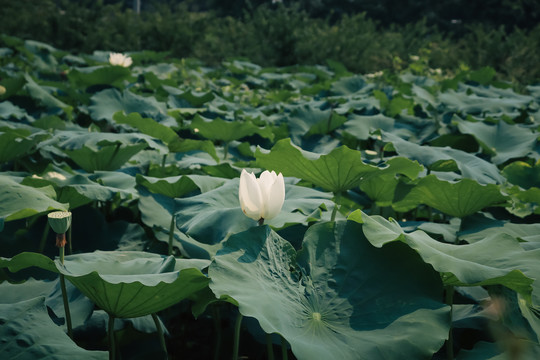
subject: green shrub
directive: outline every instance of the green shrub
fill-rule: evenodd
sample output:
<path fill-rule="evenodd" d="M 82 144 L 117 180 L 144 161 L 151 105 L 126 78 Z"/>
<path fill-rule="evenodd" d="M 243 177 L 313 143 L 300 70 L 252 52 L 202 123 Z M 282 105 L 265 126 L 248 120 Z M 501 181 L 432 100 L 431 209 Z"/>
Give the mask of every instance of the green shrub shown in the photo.
<path fill-rule="evenodd" d="M 195 57 L 209 65 L 217 65 L 225 59 L 242 57 L 264 66 L 283 66 L 297 64 L 323 64 L 329 59 L 341 62 L 352 72 L 369 73 L 387 69 L 407 67 L 411 62 L 410 55 L 423 54 L 427 59 L 428 66 L 454 72 L 462 67 L 479 68 L 485 66 L 494 67 L 503 79 L 525 83 L 540 82 L 540 64 L 535 59 L 540 58 L 540 24 L 528 30 L 517 28 L 510 30 L 503 26 L 493 27 L 481 23 L 460 27 L 460 33 L 442 33 L 429 19 L 403 24 L 393 24 L 374 20 L 364 13 L 337 16 L 329 11 L 327 17 L 310 17 L 308 5 L 298 3 L 289 6 L 268 4 L 244 9 L 242 17 L 220 16 L 211 11 L 193 11 L 193 2 L 153 2 L 147 11 L 137 14 L 119 2 L 106 4 L 102 1 L 83 0 L 75 2 L 67 0 L 18 1 L 0 0 L 2 34 L 45 42 L 60 49 L 74 52 L 91 53 L 95 50 L 107 50 L 124 52 L 142 50 L 165 51 L 176 57 Z"/>

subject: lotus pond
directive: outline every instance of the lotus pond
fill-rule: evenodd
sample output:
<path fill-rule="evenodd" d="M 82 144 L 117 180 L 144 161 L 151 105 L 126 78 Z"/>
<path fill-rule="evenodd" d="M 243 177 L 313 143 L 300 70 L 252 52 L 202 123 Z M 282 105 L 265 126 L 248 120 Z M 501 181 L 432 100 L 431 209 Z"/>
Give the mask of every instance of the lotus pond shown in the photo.
<path fill-rule="evenodd" d="M 332 60 L 325 65 L 264 68 L 244 60 L 230 60 L 213 69 L 194 59 L 177 59 L 149 51 L 128 54 L 133 63 L 109 64 L 109 51 L 73 55 L 43 43 L 2 36 L 0 54 L 0 359 L 232 359 L 540 359 L 540 149 L 537 142 L 540 117 L 540 86 L 529 86 L 519 91 L 498 80 L 492 68 L 446 74 L 430 69 L 421 57 L 406 71 L 362 75 L 351 73 Z M 284 194 L 271 187 L 269 198 L 258 192 L 255 178 L 239 203 L 240 176 L 243 170 L 258 176 L 268 169 L 284 186 Z M 270 217 L 257 220 L 259 210 L 268 202 Z"/>

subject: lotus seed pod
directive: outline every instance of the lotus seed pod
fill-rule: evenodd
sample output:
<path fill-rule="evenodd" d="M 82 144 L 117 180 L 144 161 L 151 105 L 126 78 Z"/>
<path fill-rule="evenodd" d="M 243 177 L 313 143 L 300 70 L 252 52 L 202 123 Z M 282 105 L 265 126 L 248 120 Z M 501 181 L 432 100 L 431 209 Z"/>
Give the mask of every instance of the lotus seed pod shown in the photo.
<path fill-rule="evenodd" d="M 49 224 L 54 231 L 58 234 L 62 234 L 66 233 L 69 228 L 71 224 L 71 219 L 72 217 L 71 212 L 61 211 L 55 211 L 57 212 L 52 212 L 48 214 L 48 220 Z"/>

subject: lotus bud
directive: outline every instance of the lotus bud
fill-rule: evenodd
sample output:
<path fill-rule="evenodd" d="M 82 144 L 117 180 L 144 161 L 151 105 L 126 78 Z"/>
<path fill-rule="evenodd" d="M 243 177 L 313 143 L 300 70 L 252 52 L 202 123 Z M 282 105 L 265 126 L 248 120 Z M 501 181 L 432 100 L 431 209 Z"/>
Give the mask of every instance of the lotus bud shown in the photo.
<path fill-rule="evenodd" d="M 240 178 L 239 193 L 239 199 L 242 211 L 247 216 L 262 223 L 265 220 L 271 219 L 278 215 L 283 205 L 285 196 L 285 188 L 283 175 L 281 173 L 277 176 L 275 172 L 264 171 L 258 179 L 253 173 L 249 173 L 244 169 L 241 174 Z"/>

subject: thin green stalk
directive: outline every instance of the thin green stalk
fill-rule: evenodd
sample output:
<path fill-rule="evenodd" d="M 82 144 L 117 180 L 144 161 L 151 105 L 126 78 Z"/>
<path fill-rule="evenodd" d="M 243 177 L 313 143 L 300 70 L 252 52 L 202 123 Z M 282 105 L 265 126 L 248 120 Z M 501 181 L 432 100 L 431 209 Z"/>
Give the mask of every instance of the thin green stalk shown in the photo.
<path fill-rule="evenodd" d="M 336 216 L 337 212 L 338 205 L 336 203 L 333 209 L 331 214 L 331 218 L 330 221 L 335 221 Z"/>
<path fill-rule="evenodd" d="M 266 342 L 267 346 L 268 360 L 274 360 L 273 345 L 271 337 L 271 334 L 266 334 Z"/>
<path fill-rule="evenodd" d="M 283 336 L 281 336 L 281 340 L 282 354 L 282 360 L 288 360 L 288 349 L 287 342 Z"/>
<path fill-rule="evenodd" d="M 160 323 L 158 316 L 154 313 L 151 313 L 152 317 L 156 327 L 160 343 L 161 346 L 165 354 L 165 359 L 168 359 L 168 353 L 163 330 Z"/>
<path fill-rule="evenodd" d="M 241 313 L 239 312 L 236 320 L 234 332 L 233 356 L 232 359 L 234 360 L 238 360 L 239 348 L 240 335 L 241 325 L 243 317 Z"/>
<path fill-rule="evenodd" d="M 228 142 L 224 144 L 224 153 L 223 160 L 226 160 L 228 156 L 229 147 L 229 143 Z"/>
<path fill-rule="evenodd" d="M 72 324 L 69 303 L 67 295 L 67 291 L 65 282 L 65 278 L 63 274 L 60 274 L 60 280 L 61 290 L 65 314 L 67 330 L 67 333 L 70 338 L 73 338 L 72 329 Z M 61 264 L 64 264 L 64 254 L 65 250 L 63 246 L 59 248 L 59 256 Z"/>
<path fill-rule="evenodd" d="M 108 313 L 109 317 L 108 326 L 109 346 L 109 360 L 115 360 L 116 358 L 116 348 L 114 332 L 114 316 Z"/>
<path fill-rule="evenodd" d="M 42 234 L 39 247 L 39 253 L 43 253 L 46 244 L 46 240 L 47 240 L 50 228 L 50 226 L 48 222 L 46 222 L 45 228 Z"/>
<path fill-rule="evenodd" d="M 173 255 L 173 246 L 174 232 L 175 220 L 175 216 L 173 215 L 171 219 L 170 227 L 169 232 L 168 251 L 168 256 Z"/>
<path fill-rule="evenodd" d="M 71 316 L 70 311 L 69 304 L 67 296 L 66 284 L 65 283 L 65 278 L 63 274 L 60 274 L 60 281 L 62 296 L 65 313 L 66 322 L 67 328 L 67 333 L 69 337 L 73 339 L 72 324 Z"/>
<path fill-rule="evenodd" d="M 336 215 L 337 215 L 339 199 L 340 199 L 340 194 L 338 193 L 336 193 L 334 197 L 335 200 L 334 201 L 335 206 L 334 207 L 331 214 L 331 221 L 335 221 Z"/>
<path fill-rule="evenodd" d="M 161 166 L 161 168 L 165 168 L 167 155 L 166 153 L 165 155 L 163 155 Z"/>
<path fill-rule="evenodd" d="M 453 360 L 454 358 L 453 343 L 453 329 L 452 325 L 453 311 L 453 302 L 454 290 L 454 286 L 447 286 L 445 290 L 446 290 L 446 296 L 445 303 L 451 307 L 450 312 L 451 323 L 450 326 L 448 339 L 446 342 L 446 348 L 447 360 Z"/>
<path fill-rule="evenodd" d="M 64 246 L 60 246 L 62 247 L 59 247 L 59 255 L 60 261 L 63 266 L 64 263 L 65 252 L 65 248 Z"/>

